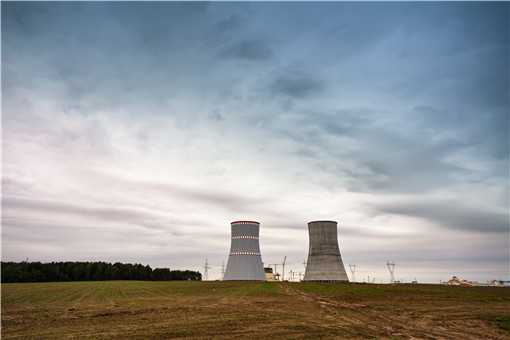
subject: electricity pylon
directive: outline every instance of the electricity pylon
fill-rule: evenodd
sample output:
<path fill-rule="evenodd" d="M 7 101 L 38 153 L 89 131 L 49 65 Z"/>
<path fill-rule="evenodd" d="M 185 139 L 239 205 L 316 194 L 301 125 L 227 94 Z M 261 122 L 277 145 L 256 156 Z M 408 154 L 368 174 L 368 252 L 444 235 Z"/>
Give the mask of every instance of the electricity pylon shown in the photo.
<path fill-rule="evenodd" d="M 393 262 L 387 261 L 387 263 L 386 264 L 390 274 L 390 279 L 391 283 L 394 283 L 395 281 L 394 273 L 395 267 L 395 263 Z"/>
<path fill-rule="evenodd" d="M 208 263 L 208 259 L 206 257 L 204 268 L 204 280 L 207 281 L 208 279 L 208 270 L 211 268 Z"/>
<path fill-rule="evenodd" d="M 349 266 L 352 276 L 352 282 L 355 282 L 356 281 L 355 277 L 356 265 L 354 264 L 349 264 Z"/>

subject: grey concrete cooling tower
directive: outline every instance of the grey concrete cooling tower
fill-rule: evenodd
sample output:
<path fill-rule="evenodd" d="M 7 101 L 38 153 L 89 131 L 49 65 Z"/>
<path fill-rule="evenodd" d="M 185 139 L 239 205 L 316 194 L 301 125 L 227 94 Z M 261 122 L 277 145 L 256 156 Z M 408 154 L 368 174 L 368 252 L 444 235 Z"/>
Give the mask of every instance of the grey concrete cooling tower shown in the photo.
<path fill-rule="evenodd" d="M 226 270 L 224 276 L 224 280 L 256 280 L 265 281 L 265 275 L 261 258 L 259 243 L 259 223 L 252 221 L 236 221 L 231 223 L 231 245 L 229 257 Z"/>
<path fill-rule="evenodd" d="M 305 272 L 304 281 L 349 281 L 344 267 L 339 249 L 337 233 L 337 222 L 333 221 L 314 221 L 308 223 L 309 235 L 309 252 L 307 264 Z"/>

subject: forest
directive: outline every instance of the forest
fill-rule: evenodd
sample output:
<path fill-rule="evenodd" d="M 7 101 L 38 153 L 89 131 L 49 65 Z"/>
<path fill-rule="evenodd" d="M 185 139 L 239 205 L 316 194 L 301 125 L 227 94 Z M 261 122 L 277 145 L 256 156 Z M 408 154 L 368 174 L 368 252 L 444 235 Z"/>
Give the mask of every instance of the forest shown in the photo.
<path fill-rule="evenodd" d="M 184 270 L 171 270 L 168 268 L 158 268 L 152 269 L 149 265 L 99 262 L 53 262 L 49 263 L 33 262 L 1 262 L 1 283 L 28 282 L 49 282 L 72 281 L 91 281 L 114 280 L 149 280 L 156 281 L 187 280 L 200 281 L 202 278 L 200 273 L 196 271 Z"/>

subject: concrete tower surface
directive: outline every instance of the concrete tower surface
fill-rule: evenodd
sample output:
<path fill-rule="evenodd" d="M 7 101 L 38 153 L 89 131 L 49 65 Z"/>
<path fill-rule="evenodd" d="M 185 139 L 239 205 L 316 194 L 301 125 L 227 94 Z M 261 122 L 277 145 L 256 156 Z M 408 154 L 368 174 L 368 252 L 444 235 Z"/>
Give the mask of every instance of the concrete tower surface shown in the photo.
<path fill-rule="evenodd" d="M 224 280 L 248 280 L 265 281 L 265 275 L 263 265 L 261 258 L 259 242 L 259 223 L 252 221 L 236 221 L 231 223 L 231 245 L 230 252 L 224 277 Z"/>
<path fill-rule="evenodd" d="M 345 270 L 339 249 L 337 231 L 337 221 L 314 221 L 308 223 L 309 235 L 309 250 L 308 259 L 305 272 L 304 281 L 344 281 L 348 282 L 348 277 Z"/>

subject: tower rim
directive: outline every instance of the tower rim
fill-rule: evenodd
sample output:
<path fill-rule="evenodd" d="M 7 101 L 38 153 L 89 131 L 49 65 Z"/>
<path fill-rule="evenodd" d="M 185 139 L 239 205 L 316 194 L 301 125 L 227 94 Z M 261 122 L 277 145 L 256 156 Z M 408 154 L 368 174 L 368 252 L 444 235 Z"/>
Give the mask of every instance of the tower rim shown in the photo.
<path fill-rule="evenodd" d="M 255 224 L 260 225 L 260 223 L 256 221 L 242 220 L 237 220 L 239 221 L 235 221 L 231 222 L 231 225 L 236 224 Z"/>
<path fill-rule="evenodd" d="M 338 222 L 333 220 L 316 220 L 308 222 L 308 225 L 316 223 L 333 223 L 338 224 Z"/>

